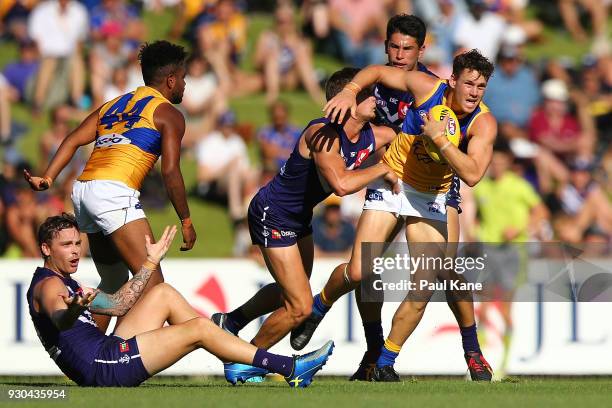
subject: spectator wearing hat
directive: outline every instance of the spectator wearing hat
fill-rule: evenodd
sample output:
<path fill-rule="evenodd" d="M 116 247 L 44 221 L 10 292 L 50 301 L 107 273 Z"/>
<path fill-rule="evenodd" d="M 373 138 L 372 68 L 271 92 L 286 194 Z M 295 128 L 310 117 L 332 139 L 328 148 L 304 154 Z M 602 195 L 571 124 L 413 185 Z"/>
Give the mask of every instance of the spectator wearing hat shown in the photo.
<path fill-rule="evenodd" d="M 591 160 L 593 155 L 595 138 L 592 119 L 585 110 L 586 106 L 582 103 L 576 103 L 576 116 L 570 110 L 570 93 L 565 82 L 559 79 L 554 78 L 542 82 L 541 92 L 544 100 L 541 106 L 535 110 L 529 124 L 529 136 L 532 141 L 556 154 L 561 159 L 566 162 L 578 158 L 584 160 Z"/>
<path fill-rule="evenodd" d="M 196 195 L 204 199 L 219 203 L 229 207 L 230 216 L 234 222 L 246 217 L 246 210 L 251 192 L 256 188 L 257 174 L 252 168 L 249 161 L 246 144 L 242 138 L 236 131 L 236 116 L 231 110 L 220 115 L 215 129 L 196 144 L 197 178 Z"/>
<path fill-rule="evenodd" d="M 497 65 L 493 75 L 488 84 L 484 101 L 495 116 L 499 124 L 499 132 L 507 138 L 527 137 L 526 128 L 529 122 L 532 112 L 538 105 L 540 101 L 539 86 L 536 76 L 532 69 L 525 63 L 520 46 L 505 44 L 500 50 L 497 60 Z"/>

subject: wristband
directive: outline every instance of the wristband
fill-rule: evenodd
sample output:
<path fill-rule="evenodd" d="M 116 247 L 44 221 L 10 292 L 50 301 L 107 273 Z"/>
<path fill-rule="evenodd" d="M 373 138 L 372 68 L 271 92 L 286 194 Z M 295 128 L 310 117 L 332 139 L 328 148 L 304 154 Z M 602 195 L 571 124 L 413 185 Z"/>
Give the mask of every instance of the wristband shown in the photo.
<path fill-rule="evenodd" d="M 440 148 L 439 149 L 440 152 L 442 152 L 446 149 L 451 145 L 452 145 L 452 142 L 451 141 L 447 141 L 447 143 L 445 144 Z"/>
<path fill-rule="evenodd" d="M 192 226 L 192 222 L 190 217 L 186 217 L 188 218 L 181 219 L 182 228 L 183 227 L 187 227 Z"/>
<path fill-rule="evenodd" d="M 342 89 L 347 90 L 355 94 L 355 95 L 359 93 L 362 89 L 363 88 L 356 83 L 352 81 L 351 81 Z"/>
<path fill-rule="evenodd" d="M 53 180 L 51 177 L 47 175 L 42 177 L 44 181 L 45 179 L 46 183 L 47 181 L 48 187 L 51 187 Z"/>
<path fill-rule="evenodd" d="M 143 264 L 142 267 L 151 271 L 155 271 L 157 269 L 158 263 L 156 263 L 152 261 L 147 258 Z"/>

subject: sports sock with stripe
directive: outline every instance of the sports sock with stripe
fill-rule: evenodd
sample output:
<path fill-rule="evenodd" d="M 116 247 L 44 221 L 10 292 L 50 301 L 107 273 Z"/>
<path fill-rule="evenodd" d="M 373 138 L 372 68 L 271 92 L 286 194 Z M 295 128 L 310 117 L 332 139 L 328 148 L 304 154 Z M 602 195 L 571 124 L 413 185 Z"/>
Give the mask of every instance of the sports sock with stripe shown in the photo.
<path fill-rule="evenodd" d="M 274 354 L 262 349 L 257 349 L 253 360 L 252 365 L 256 367 L 266 369 L 272 372 L 280 374 L 286 377 L 290 376 L 293 371 L 293 358 L 285 356 Z"/>
<path fill-rule="evenodd" d="M 313 300 L 312 313 L 318 316 L 324 316 L 330 309 L 332 304 L 326 299 L 323 290 L 320 293 L 314 296 Z"/>
<path fill-rule="evenodd" d="M 380 368 L 384 366 L 394 366 L 395 360 L 399 354 L 401 347 L 397 345 L 387 338 L 384 344 L 381 348 L 381 353 L 376 363 L 377 367 Z"/>
<path fill-rule="evenodd" d="M 480 345 L 478 341 L 476 324 L 466 327 L 460 327 L 460 331 L 462 339 L 462 344 L 464 353 L 472 352 L 476 352 L 481 353 Z"/>

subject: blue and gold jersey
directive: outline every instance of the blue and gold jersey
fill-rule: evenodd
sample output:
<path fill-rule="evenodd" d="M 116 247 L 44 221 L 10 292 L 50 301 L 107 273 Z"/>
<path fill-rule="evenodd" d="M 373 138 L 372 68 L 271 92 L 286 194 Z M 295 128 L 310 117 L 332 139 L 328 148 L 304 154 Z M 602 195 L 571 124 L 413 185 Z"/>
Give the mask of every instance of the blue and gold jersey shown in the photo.
<path fill-rule="evenodd" d="M 434 105 L 446 105 L 445 93 L 449 86 L 447 80 L 440 80 L 434 88 L 429 96 L 420 101 L 416 101 L 408 111 L 402 125 L 402 130 L 391 144 L 383 159 L 384 163 L 391 167 L 402 180 L 417 190 L 424 192 L 446 192 L 450 188 L 454 172 L 449 164 L 435 162 L 426 151 L 420 134 L 423 123 L 423 118 Z M 468 135 L 471 126 L 475 119 L 481 114 L 489 111 L 482 101 L 473 112 L 459 119 L 460 133 L 460 140 L 459 147 L 463 152 L 467 152 Z"/>
<path fill-rule="evenodd" d="M 170 103 L 158 90 L 143 85 L 134 91 L 118 97 L 104 104 L 100 110 L 94 149 L 83 171 L 78 180 L 82 181 L 97 180 L 111 180 L 123 182 L 129 187 L 138 190 L 145 176 L 154 165 L 161 153 L 161 134 L 155 127 L 153 115 L 157 107 L 163 103 Z"/>

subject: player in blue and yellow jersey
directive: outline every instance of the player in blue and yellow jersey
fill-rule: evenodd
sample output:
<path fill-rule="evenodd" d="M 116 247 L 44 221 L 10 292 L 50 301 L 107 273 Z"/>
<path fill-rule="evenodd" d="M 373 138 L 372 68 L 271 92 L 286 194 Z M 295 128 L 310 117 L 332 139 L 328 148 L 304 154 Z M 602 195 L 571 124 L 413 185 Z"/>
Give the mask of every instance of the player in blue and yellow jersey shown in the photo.
<path fill-rule="evenodd" d="M 251 342 L 256 346 L 267 349 L 275 344 L 311 314 L 312 296 L 309 280 L 312 269 L 314 254 L 311 223 L 314 207 L 332 193 L 342 196 L 358 191 L 377 178 L 396 187 L 398 179 L 386 164 L 379 163 L 364 169 L 359 168 L 375 151 L 391 142 L 397 136 L 394 130 L 385 126 L 370 125 L 369 121 L 375 117 L 376 104 L 371 89 L 367 88 L 357 95 L 358 107 L 355 116 L 346 118 L 335 125 L 326 118 L 315 119 L 309 123 L 298 140 L 288 160 L 271 182 L 262 187 L 250 203 L 248 219 L 252 242 L 260 248 L 269 269 L 276 282 L 261 289 L 248 303 L 262 302 L 273 310 Z M 342 90 L 359 70 L 352 68 L 345 68 L 333 74 L 326 84 L 326 96 L 328 100 Z M 257 376 L 257 372 L 246 366 L 226 363 L 226 378 L 228 373 L 241 372 L 244 377 Z M 226 315 L 218 314 L 212 319 L 224 328 Z M 262 308 L 255 307 L 260 314 Z"/>
<path fill-rule="evenodd" d="M 55 178 L 70 160 L 78 148 L 95 141 L 93 151 L 83 171 L 73 186 L 72 199 L 80 229 L 88 234 L 91 253 L 101 278 L 100 288 L 110 293 L 116 291 L 128 278 L 128 268 L 134 273 L 146 259 L 144 235 L 152 236 L 151 229 L 139 200 L 139 189 L 145 176 L 162 155 L 162 174 L 168 195 L 182 224 L 183 244 L 181 250 L 190 250 L 196 241 L 196 233 L 191 221 L 180 165 L 180 147 L 185 128 L 184 116 L 172 105 L 181 102 L 185 86 L 185 52 L 183 48 L 163 40 L 142 46 L 139 56 L 145 86 L 111 100 L 92 113 L 63 141 L 42 178 L 24 174 L 34 190 L 48 189 Z M 159 267 L 150 281 L 149 288 L 164 280 Z M 99 324 L 105 330 L 109 320 L 99 317 Z"/>
<path fill-rule="evenodd" d="M 36 269 L 27 294 L 30 315 L 40 340 L 52 359 L 67 377 L 82 386 L 135 386 L 170 366 L 192 351 L 202 348 L 223 360 L 230 360 L 252 365 L 259 369 L 282 374 L 291 387 L 307 387 L 333 351 L 333 342 L 328 342 L 318 350 L 302 356 L 289 357 L 273 354 L 247 343 L 217 327 L 209 319 L 201 317 L 173 287 L 167 284 L 159 284 L 145 294 L 144 289 L 168 250 L 176 231 L 176 227 L 166 227 L 158 243 L 153 244 L 149 235 L 145 235 L 145 260 L 134 276 L 113 295 L 82 286 L 71 277 L 77 270 L 81 249 L 80 231 L 73 215 L 63 214 L 49 218 L 40 226 L 38 234 L 39 247 L 44 259 L 44 266 Z M 92 313 L 123 317 L 110 337 L 101 333 L 92 317 Z"/>
<path fill-rule="evenodd" d="M 326 106 L 326 112 L 332 119 L 354 109 L 354 94 L 362 87 L 381 82 L 386 86 L 413 93 L 415 100 L 402 124 L 402 131 L 387 150 L 382 162 L 390 166 L 401 179 L 402 193 L 395 195 L 382 184 L 369 191 L 364 208 L 378 215 L 376 229 L 391 232 L 396 224 L 395 216 L 406 217 L 406 235 L 411 253 L 423 253 L 423 257 L 444 258 L 447 254 L 447 193 L 453 182 L 454 173 L 472 187 L 483 177 L 491 159 L 492 147 L 497 131 L 496 120 L 481 101 L 494 66 L 475 49 L 455 57 L 452 75 L 449 80 L 441 80 L 421 72 L 408 72 L 385 66 L 368 67 L 355 77 L 354 81 Z M 408 299 L 400 305 L 394 317 L 391 331 L 381 350 L 374 369 L 374 379 L 378 381 L 398 381 L 399 377 L 393 368 L 394 361 L 404 343 L 419 322 L 433 291 L 410 291 Z M 473 308 L 470 296 L 465 294 L 462 299 L 467 301 L 450 304 L 461 326 L 466 362 L 473 380 L 491 380 L 492 370 L 482 355 L 476 336 L 475 325 L 463 327 L 463 317 L 473 320 Z M 316 300 L 323 314 L 339 297 L 358 286 L 362 276 L 360 267 L 351 268 L 350 263 L 348 269 L 337 268 Z M 428 118 L 429 110 L 436 105 L 448 105 L 457 115 L 461 132 L 459 147 L 455 147 L 446 137 L 445 130 L 449 119 L 439 122 Z M 443 271 L 419 269 L 415 274 L 415 281 L 455 277 L 451 271 L 450 276 L 442 275 Z M 425 150 L 423 138 L 430 138 L 440 150 L 444 160 L 436 163 Z M 424 242 L 438 244 L 416 248 L 415 244 Z"/>

